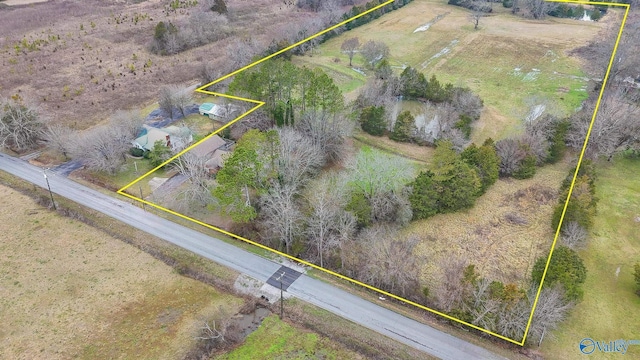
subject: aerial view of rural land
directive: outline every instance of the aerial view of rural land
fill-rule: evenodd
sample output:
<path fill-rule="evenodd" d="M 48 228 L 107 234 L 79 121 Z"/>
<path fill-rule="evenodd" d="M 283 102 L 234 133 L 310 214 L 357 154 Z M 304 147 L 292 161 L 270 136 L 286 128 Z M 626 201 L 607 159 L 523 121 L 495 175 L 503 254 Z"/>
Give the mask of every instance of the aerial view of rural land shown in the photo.
<path fill-rule="evenodd" d="M 640 359 L 640 0 L 0 0 L 0 359 L 339 359 Z"/>

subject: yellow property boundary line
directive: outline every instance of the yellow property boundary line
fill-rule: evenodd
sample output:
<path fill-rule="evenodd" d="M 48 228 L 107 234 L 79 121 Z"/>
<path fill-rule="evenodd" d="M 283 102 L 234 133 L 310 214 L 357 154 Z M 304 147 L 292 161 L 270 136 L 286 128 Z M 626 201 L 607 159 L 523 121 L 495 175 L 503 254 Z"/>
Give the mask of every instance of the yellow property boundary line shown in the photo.
<path fill-rule="evenodd" d="M 377 288 L 311 263 L 279 251 L 198 220 L 152 203 L 125 192 L 129 188 L 160 168 L 197 146 L 204 141 L 240 120 L 265 104 L 265 102 L 204 90 L 211 86 L 294 48 L 308 41 L 318 37 L 345 24 L 394 2 L 394 0 L 389 0 L 375 7 L 357 15 L 261 59 L 255 62 L 196 89 L 195 92 L 249 102 L 256 105 L 251 109 L 203 139 L 185 149 L 117 191 L 117 193 L 168 213 L 245 242 L 252 245 L 298 262 L 352 283 L 427 311 L 491 335 L 517 345 L 523 346 L 527 337 L 542 287 L 559 234 L 560 230 L 579 169 L 581 165 L 591 132 L 604 92 L 622 33 L 630 8 L 629 4 L 564 0 L 545 0 L 551 2 L 591 5 L 619 6 L 625 8 L 625 11 L 599 95 L 584 144 L 582 148 L 568 194 L 545 267 L 542 277 L 522 340 L 518 341 L 493 332 L 475 325 Z"/>

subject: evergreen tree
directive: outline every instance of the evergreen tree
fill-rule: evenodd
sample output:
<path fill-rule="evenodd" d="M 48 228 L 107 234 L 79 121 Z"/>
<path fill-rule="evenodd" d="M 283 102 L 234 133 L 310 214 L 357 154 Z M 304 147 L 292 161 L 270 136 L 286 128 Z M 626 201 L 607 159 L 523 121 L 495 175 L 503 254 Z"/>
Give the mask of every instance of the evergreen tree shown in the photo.
<path fill-rule="evenodd" d="M 481 187 L 481 182 L 475 170 L 464 161 L 460 157 L 453 148 L 452 143 L 448 141 L 438 142 L 436 150 L 434 154 L 431 169 L 434 174 L 434 185 L 435 189 L 438 193 L 438 212 L 441 213 L 451 212 L 470 207 L 474 204 Z"/>
<path fill-rule="evenodd" d="M 581 300 L 583 293 L 581 286 L 586 279 L 587 272 L 582 260 L 574 250 L 564 246 L 559 246 L 554 251 L 549 264 L 543 286 L 546 287 L 551 287 L 557 283 L 561 284 L 566 291 L 565 296 L 568 300 Z M 531 280 L 535 284 L 540 284 L 547 261 L 547 257 L 544 256 L 537 259 L 532 270 Z"/>
<path fill-rule="evenodd" d="M 166 147 L 166 141 L 159 140 L 154 143 L 153 149 L 148 153 L 148 157 L 152 166 L 154 167 L 158 166 L 170 158 L 171 150 L 167 145 Z"/>
<path fill-rule="evenodd" d="M 596 212 L 596 206 L 597 200 L 591 190 L 588 177 L 584 175 L 577 178 L 574 186 L 573 191 L 564 216 L 563 225 L 573 221 L 587 229 L 592 227 Z M 559 199 L 560 200 L 555 209 L 552 218 L 552 229 L 557 229 L 568 194 L 569 188 L 567 188 Z"/>
<path fill-rule="evenodd" d="M 424 98 L 427 90 L 427 81 L 425 77 L 422 73 L 411 67 L 406 67 L 400 75 L 400 79 L 402 88 L 402 95 L 409 99 Z"/>
<path fill-rule="evenodd" d="M 285 125 L 285 110 L 286 112 L 285 106 L 283 102 L 279 101 L 273 110 L 273 117 L 276 124 L 276 126 L 281 127 Z"/>
<path fill-rule="evenodd" d="M 499 174 L 499 169 L 500 159 L 496 152 L 496 151 L 491 139 L 489 139 L 480 148 L 473 144 L 468 147 L 461 153 L 461 157 L 465 162 L 474 167 L 481 181 L 481 186 L 478 195 L 484 194 L 489 187 L 497 181 Z"/>
<path fill-rule="evenodd" d="M 432 75 L 427 84 L 427 87 L 425 93 L 425 97 L 426 99 L 437 103 L 441 102 L 450 101 L 453 94 L 453 84 L 448 83 L 444 86 L 438 81 L 435 75 Z"/>
<path fill-rule="evenodd" d="M 387 124 L 384 116 L 385 114 L 385 110 L 383 106 L 370 106 L 363 109 L 360 116 L 360 123 L 363 130 L 368 133 L 375 136 L 381 136 L 385 133 Z"/>
<path fill-rule="evenodd" d="M 420 173 L 410 185 L 411 187 L 411 192 L 409 196 L 409 199 L 413 213 L 413 219 L 425 219 L 438 213 L 438 193 L 434 186 L 433 173 L 428 170 Z"/>
<path fill-rule="evenodd" d="M 407 142 L 412 141 L 414 137 L 417 130 L 415 124 L 415 119 L 409 111 L 404 111 L 399 114 L 397 118 L 392 131 L 389 138 L 395 141 L 402 142 Z"/>
<path fill-rule="evenodd" d="M 549 153 L 546 159 L 546 162 L 552 164 L 557 162 L 563 158 L 566 149 L 566 145 L 565 141 L 566 135 L 569 129 L 570 123 L 566 120 L 563 121 L 559 121 L 554 124 L 554 129 L 553 134 L 549 140 L 550 142 Z"/>
<path fill-rule="evenodd" d="M 513 172 L 512 176 L 517 179 L 527 179 L 535 176 L 537 159 L 535 155 L 530 152 L 527 147 L 527 153 L 519 165 L 519 168 Z"/>
<path fill-rule="evenodd" d="M 354 191 L 352 194 L 344 210 L 352 212 L 356 216 L 358 228 L 363 228 L 371 225 L 371 215 L 372 209 L 370 204 L 366 196 L 363 192 L 359 191 Z"/>

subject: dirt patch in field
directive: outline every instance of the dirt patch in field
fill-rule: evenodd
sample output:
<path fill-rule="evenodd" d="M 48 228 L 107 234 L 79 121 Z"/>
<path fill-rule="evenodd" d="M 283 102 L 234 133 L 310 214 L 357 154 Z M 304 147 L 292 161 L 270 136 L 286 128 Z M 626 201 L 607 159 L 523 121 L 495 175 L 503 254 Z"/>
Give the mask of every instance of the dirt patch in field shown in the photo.
<path fill-rule="evenodd" d="M 431 286 L 440 282 L 441 266 L 453 257 L 460 257 L 475 265 L 483 276 L 505 282 L 523 283 L 528 278 L 535 259 L 548 252 L 555 233 L 551 227 L 551 216 L 558 199 L 557 191 L 568 170 L 568 164 L 562 163 L 540 169 L 534 178 L 526 180 L 501 179 L 489 189 L 487 193 L 480 197 L 473 208 L 464 212 L 437 215 L 428 219 L 412 222 L 406 230 L 406 235 L 416 235 L 423 240 L 416 251 L 427 260 L 422 273 L 423 280 Z"/>
<path fill-rule="evenodd" d="M 60 216 L 35 204 L 31 199 L 4 186 L 0 186 L 0 233 L 5 234 L 0 241 L 0 312 L 3 320 L 0 324 L 0 358 L 8 359 L 63 358 L 179 358 L 194 342 L 193 337 L 197 330 L 201 319 L 211 316 L 222 305 L 228 307 L 230 313 L 234 313 L 243 301 L 230 295 L 221 294 L 211 287 L 178 275 L 168 266 L 145 253 L 81 222 Z"/>

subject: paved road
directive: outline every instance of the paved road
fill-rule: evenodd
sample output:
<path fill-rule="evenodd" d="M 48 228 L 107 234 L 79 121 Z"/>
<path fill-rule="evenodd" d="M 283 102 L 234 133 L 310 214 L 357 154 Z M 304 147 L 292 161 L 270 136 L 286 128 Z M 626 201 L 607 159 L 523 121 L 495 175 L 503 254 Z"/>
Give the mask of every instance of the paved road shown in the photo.
<path fill-rule="evenodd" d="M 431 355 L 444 359 L 503 359 L 486 350 L 386 309 L 321 281 L 302 275 L 288 287 L 287 292 L 296 297 Z M 49 172 L 48 176 L 51 188 L 54 193 L 101 212 L 141 230 L 163 239 L 261 281 L 266 282 L 282 265 L 260 257 L 217 239 L 163 219 L 126 202 L 103 194 L 58 175 Z M 0 169 L 42 187 L 46 186 L 42 170 L 23 161 L 0 153 Z"/>

